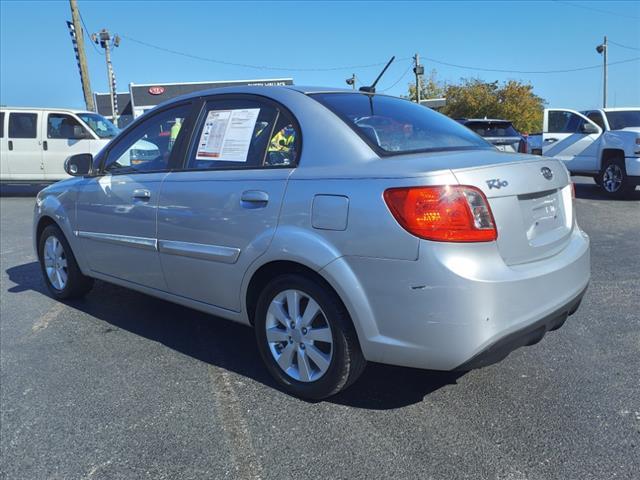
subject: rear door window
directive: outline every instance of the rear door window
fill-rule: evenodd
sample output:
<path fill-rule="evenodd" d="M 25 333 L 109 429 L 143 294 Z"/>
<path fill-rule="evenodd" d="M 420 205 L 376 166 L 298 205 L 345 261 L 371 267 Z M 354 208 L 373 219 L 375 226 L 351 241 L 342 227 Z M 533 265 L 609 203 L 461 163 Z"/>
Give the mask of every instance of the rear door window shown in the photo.
<path fill-rule="evenodd" d="M 0 138 L 4 138 L 4 122 L 5 116 L 4 112 L 0 112 Z"/>
<path fill-rule="evenodd" d="M 8 133 L 9 138 L 17 139 L 24 138 L 37 138 L 37 113 L 24 113 L 12 112 L 9 116 L 9 124 Z"/>
<path fill-rule="evenodd" d="M 195 142 L 187 162 L 186 169 L 195 170 L 264 168 L 293 166 L 297 163 L 300 141 L 299 129 L 290 114 L 275 104 L 258 99 L 250 98 L 235 99 L 223 98 L 210 100 L 206 103 L 195 131 Z"/>

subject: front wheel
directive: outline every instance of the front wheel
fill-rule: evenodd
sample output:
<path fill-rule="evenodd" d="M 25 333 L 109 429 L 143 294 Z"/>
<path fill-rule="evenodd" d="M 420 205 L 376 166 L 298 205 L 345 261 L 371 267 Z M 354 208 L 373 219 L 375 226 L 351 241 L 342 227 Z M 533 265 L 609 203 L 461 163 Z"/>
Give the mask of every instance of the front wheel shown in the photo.
<path fill-rule="evenodd" d="M 596 181 L 608 196 L 614 198 L 622 198 L 629 194 L 635 187 L 629 181 L 623 159 L 615 158 L 606 160 L 600 173 Z"/>
<path fill-rule="evenodd" d="M 43 231 L 39 239 L 38 246 L 39 261 L 44 279 L 48 289 L 53 297 L 61 300 L 75 298 L 83 296 L 91 290 L 94 282 L 92 278 L 83 275 L 78 266 L 70 246 L 63 233 L 57 225 L 49 225 Z"/>
<path fill-rule="evenodd" d="M 262 291 L 256 308 L 255 329 L 259 352 L 269 371 L 276 381 L 290 393 L 302 398 L 318 400 L 328 397 L 347 387 L 357 379 L 367 365 L 361 351 L 354 327 L 344 306 L 337 296 L 328 286 L 305 275 L 297 274 L 287 274 L 275 278 Z"/>

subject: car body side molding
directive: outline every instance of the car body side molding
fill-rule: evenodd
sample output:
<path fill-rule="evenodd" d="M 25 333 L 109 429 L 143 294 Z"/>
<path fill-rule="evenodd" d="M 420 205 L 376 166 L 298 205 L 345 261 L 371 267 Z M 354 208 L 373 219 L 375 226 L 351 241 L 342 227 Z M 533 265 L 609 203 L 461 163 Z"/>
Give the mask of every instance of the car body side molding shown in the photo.
<path fill-rule="evenodd" d="M 238 248 L 205 244 L 177 241 L 159 240 L 158 245 L 158 250 L 162 253 L 213 261 L 230 264 L 236 263 L 239 257 L 241 250 Z"/>

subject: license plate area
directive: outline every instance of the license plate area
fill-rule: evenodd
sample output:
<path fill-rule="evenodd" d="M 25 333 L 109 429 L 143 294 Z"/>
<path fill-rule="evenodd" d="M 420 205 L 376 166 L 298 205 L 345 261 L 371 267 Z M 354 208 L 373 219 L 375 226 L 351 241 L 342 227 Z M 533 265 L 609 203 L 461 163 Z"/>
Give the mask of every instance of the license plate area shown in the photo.
<path fill-rule="evenodd" d="M 518 196 L 518 201 L 520 207 L 527 240 L 531 246 L 535 247 L 548 244 L 556 241 L 566 235 L 569 231 L 565 217 L 565 213 L 563 207 L 563 200 L 559 190 L 550 190 L 548 191 L 540 192 Z"/>

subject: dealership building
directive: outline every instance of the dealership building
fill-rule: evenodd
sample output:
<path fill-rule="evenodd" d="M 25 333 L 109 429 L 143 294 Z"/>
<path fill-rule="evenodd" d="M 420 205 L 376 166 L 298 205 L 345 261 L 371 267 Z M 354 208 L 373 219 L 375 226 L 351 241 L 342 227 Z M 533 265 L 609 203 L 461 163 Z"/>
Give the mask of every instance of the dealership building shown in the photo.
<path fill-rule="evenodd" d="M 279 79 L 262 79 L 230 81 L 193 82 L 177 83 L 129 84 L 129 92 L 118 92 L 116 96 L 118 117 L 118 126 L 122 128 L 147 111 L 168 100 L 179 96 L 203 90 L 234 86 L 274 86 L 293 85 L 293 78 L 281 78 Z M 114 118 L 111 102 L 111 97 L 109 93 L 94 93 L 95 103 L 97 112 L 110 120 Z"/>

